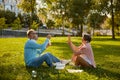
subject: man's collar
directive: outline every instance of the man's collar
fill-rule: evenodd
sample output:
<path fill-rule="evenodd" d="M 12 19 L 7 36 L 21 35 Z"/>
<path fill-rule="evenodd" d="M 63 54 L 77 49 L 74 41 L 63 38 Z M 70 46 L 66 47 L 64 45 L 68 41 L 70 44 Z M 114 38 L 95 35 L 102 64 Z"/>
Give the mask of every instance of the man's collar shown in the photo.
<path fill-rule="evenodd" d="M 32 39 L 28 39 L 34 41 L 36 42 L 36 40 Z"/>

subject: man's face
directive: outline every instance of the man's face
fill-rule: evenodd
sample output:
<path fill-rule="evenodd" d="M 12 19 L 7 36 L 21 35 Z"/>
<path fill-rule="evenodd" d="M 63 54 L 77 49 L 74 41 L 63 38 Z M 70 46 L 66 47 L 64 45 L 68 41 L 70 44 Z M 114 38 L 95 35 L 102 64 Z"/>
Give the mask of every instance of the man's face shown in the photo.
<path fill-rule="evenodd" d="M 29 38 L 31 39 L 35 39 L 36 40 L 37 39 L 37 35 L 35 31 L 34 31 L 30 33 Z"/>

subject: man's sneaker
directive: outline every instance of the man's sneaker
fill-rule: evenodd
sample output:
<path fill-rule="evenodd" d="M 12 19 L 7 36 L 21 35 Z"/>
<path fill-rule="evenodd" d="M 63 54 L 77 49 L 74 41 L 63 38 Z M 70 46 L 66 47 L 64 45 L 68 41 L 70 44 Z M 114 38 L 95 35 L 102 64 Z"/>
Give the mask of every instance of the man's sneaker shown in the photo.
<path fill-rule="evenodd" d="M 66 65 L 67 64 L 71 62 L 71 60 L 61 60 L 61 63 Z"/>
<path fill-rule="evenodd" d="M 61 62 L 57 62 L 52 64 L 54 65 L 52 66 L 55 66 L 59 64 L 61 64 Z"/>

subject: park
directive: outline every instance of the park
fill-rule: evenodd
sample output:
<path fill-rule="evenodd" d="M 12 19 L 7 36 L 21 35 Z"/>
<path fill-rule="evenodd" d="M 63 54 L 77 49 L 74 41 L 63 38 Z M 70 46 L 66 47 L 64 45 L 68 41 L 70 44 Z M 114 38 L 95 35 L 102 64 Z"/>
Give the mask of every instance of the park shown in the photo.
<path fill-rule="evenodd" d="M 61 75 L 60 73 L 60 79 L 63 80 L 68 80 L 66 79 L 73 80 L 111 80 L 119 80 L 120 78 L 120 48 L 120 37 L 119 37 L 115 40 L 113 40 L 109 37 L 94 37 L 91 43 L 91 44 L 93 48 L 95 59 L 97 66 L 97 68 L 95 69 L 86 69 L 82 68 L 84 71 L 81 73 L 69 73 L 65 70 L 64 69 Z M 3 80 L 28 80 L 31 78 L 31 74 L 27 71 L 24 62 L 24 54 L 23 50 L 24 44 L 27 39 L 28 38 L 1 38 L 0 41 L 0 53 L 1 51 L 0 58 L 1 63 L 0 66 L 0 78 Z M 56 56 L 62 59 L 70 59 L 70 57 L 72 54 L 72 53 L 66 41 L 67 41 L 67 38 L 65 37 L 55 37 L 51 39 L 52 43 L 52 46 L 47 49 L 46 52 L 48 51 L 55 55 Z M 57 80 L 57 75 L 54 70 L 46 66 L 46 63 L 39 68 L 38 69 L 39 73 L 42 74 L 43 74 L 43 80 Z M 72 37 L 73 39 L 73 41 L 77 46 L 80 42 L 81 38 L 77 37 Z M 44 38 L 39 38 L 38 42 L 41 43 L 46 39 Z M 66 68 L 70 69 L 74 69 L 76 68 L 68 65 Z M 40 80 L 40 76 L 39 74 L 37 80 Z M 66 73 L 66 77 L 65 75 L 64 73 Z M 32 71 L 32 68 L 31 69 Z"/>
<path fill-rule="evenodd" d="M 0 3 L 0 80 L 120 80 L 120 1 L 118 0 L 1 0 Z M 28 39 L 28 34 L 27 36 L 26 32 L 31 29 L 35 30 L 38 37 L 37 43 L 42 44 L 46 39 L 47 34 L 52 36 L 50 40 L 52 45 L 48 47 L 42 54 L 46 54 L 48 52 L 60 59 L 66 60 L 70 60 L 73 53 L 71 49 L 68 44 L 68 35 L 72 36 L 71 37 L 72 42 L 77 46 L 78 46 L 83 43 L 82 42 L 83 36 L 84 34 L 88 34 L 92 37 L 91 46 L 93 50 L 95 62 L 96 64 L 96 68 L 82 67 L 81 65 L 80 67 L 69 64 L 66 64 L 64 69 L 58 69 L 57 70 L 55 66 L 50 67 L 44 62 L 43 64 L 36 68 L 34 67 L 30 67 L 26 66 L 24 58 L 24 48 L 25 44 Z M 67 70 L 69 69 L 78 70 L 82 70 L 82 72 L 77 72 L 71 73 Z"/>

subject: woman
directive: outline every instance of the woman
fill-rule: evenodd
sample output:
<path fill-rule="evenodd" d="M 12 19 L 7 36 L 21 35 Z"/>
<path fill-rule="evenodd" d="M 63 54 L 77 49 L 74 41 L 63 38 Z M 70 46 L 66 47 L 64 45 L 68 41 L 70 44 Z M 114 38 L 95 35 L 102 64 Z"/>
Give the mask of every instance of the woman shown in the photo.
<path fill-rule="evenodd" d="M 77 47 L 72 43 L 71 38 L 72 37 L 68 36 L 68 43 L 73 52 L 72 60 L 75 64 L 77 66 L 90 67 L 96 68 L 95 62 L 94 59 L 94 55 L 90 44 L 91 40 L 91 39 L 90 35 L 84 35 L 82 39 L 82 44 L 78 47 Z"/>

